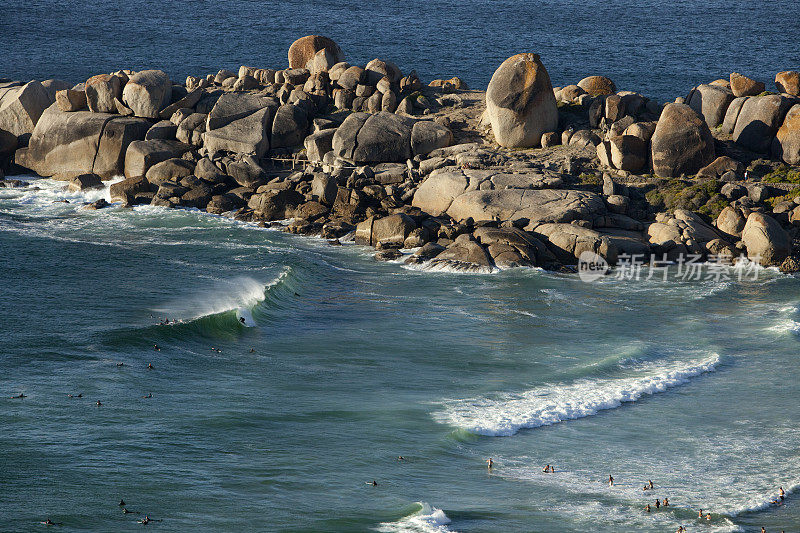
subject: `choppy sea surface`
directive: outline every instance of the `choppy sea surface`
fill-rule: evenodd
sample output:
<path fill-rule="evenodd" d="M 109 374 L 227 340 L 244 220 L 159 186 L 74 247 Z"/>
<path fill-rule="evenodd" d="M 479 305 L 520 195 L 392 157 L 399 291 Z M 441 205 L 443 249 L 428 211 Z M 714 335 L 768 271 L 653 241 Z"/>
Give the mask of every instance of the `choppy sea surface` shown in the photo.
<path fill-rule="evenodd" d="M 574 277 L 523 268 L 482 275 L 419 271 L 373 260 L 369 248 L 289 235 L 194 211 L 143 207 L 82 211 L 80 203 L 108 195 L 108 189 L 84 194 L 64 192 L 62 183 L 41 179 L 34 189 L 0 189 L 0 332 L 0 530 L 35 532 L 48 517 L 63 531 L 140 531 L 143 516 L 156 520 L 146 527 L 164 531 L 605 532 L 721 531 L 798 531 L 800 516 L 800 416 L 796 407 L 800 389 L 800 280 L 765 270 L 754 280 L 604 280 L 587 284 Z M 666 496 L 672 505 L 647 513 L 644 506 Z M 782 485 L 787 494 L 784 505 L 771 505 Z M 555 474 L 542 473 L 545 464 L 555 465 Z M 696 518 L 701 507 L 712 519 Z M 641 491 L 648 479 L 655 490 Z"/>
<path fill-rule="evenodd" d="M 4 53 L 0 55 L 0 75 L 22 80 L 60 78 L 77 83 L 94 74 L 122 69 L 163 68 L 174 80 L 244 66 L 286 68 L 288 46 L 300 36 L 320 33 L 336 40 L 351 64 L 363 64 L 376 57 L 395 61 L 405 73 L 415 68 L 424 80 L 459 75 L 473 87 L 484 89 L 496 67 L 509 56 L 521 52 L 539 53 L 555 85 L 575 83 L 588 74 L 611 75 L 619 89 L 635 90 L 665 102 L 686 94 L 692 87 L 738 71 L 765 82 L 772 91 L 775 72 L 800 68 L 796 39 L 800 31 L 800 4 L 794 0 L 758 2 L 676 0 L 669 2 L 646 0 L 529 0 L 436 0 L 424 2 L 313 0 L 250 0 L 175 2 L 153 0 L 74 2 L 54 2 L 50 0 L 3 0 L 0 24 Z"/>

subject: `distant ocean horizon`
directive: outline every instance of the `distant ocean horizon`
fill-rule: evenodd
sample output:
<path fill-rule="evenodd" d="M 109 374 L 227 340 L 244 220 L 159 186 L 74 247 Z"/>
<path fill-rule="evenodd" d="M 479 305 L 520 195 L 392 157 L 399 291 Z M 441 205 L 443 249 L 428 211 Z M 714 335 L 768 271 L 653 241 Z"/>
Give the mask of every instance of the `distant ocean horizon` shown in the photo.
<path fill-rule="evenodd" d="M 148 0 L 125 2 L 59 3 L 37 0 L 5 0 L 0 28 L 6 53 L 0 55 L 0 76 L 23 80 L 57 78 L 77 83 L 95 74 L 123 69 L 160 68 L 177 81 L 243 65 L 265 68 L 287 68 L 287 49 L 294 40 L 308 34 L 324 34 L 339 43 L 348 62 L 362 65 L 376 57 L 395 62 L 405 72 L 415 69 L 424 81 L 459 76 L 474 88 L 484 89 L 496 68 L 506 58 L 520 52 L 539 53 L 555 87 L 575 83 L 589 74 L 609 75 L 621 90 L 633 90 L 664 102 L 687 94 L 692 87 L 737 72 L 766 83 L 767 90 L 774 89 L 774 76 L 778 71 L 800 69 L 796 38 L 800 33 L 800 5 L 792 0 L 777 0 L 769 3 L 714 0 L 664 2 L 623 0 L 600 2 L 595 0 L 527 1 L 449 0 L 417 3 L 333 1 L 249 1 L 173 3 Z"/>

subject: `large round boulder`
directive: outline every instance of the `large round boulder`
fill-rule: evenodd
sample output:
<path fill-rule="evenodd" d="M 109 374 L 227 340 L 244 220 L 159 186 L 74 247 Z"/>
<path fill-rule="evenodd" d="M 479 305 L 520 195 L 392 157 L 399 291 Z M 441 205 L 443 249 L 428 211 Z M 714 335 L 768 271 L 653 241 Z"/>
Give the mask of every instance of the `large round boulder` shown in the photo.
<path fill-rule="evenodd" d="M 160 111 L 171 103 L 172 85 L 168 75 L 160 70 L 142 70 L 133 75 L 125 85 L 122 93 L 123 101 L 133 112 L 135 116 L 156 119 L 160 118 Z"/>
<path fill-rule="evenodd" d="M 335 42 L 331 39 L 323 36 L 315 35 L 309 35 L 296 40 L 289 48 L 288 53 L 289 68 L 305 68 L 307 63 L 321 50 L 325 49 L 330 53 L 334 64 L 343 61 L 343 55 L 341 50 Z"/>
<path fill-rule="evenodd" d="M 788 234 L 775 219 L 761 213 L 753 212 L 748 217 L 742 233 L 742 241 L 746 247 L 748 257 L 752 260 L 758 259 L 761 265 L 766 266 L 779 265 L 789 255 L 791 242 Z"/>
<path fill-rule="evenodd" d="M 737 118 L 733 134 L 733 140 L 751 151 L 762 153 L 767 153 L 777 132 L 789 108 L 794 103 L 791 99 L 778 95 L 767 95 L 749 98 L 745 101 Z"/>
<path fill-rule="evenodd" d="M 720 213 L 716 220 L 715 224 L 718 229 L 728 235 L 736 236 L 740 236 L 746 222 L 746 219 L 740 210 L 732 206 L 726 206 Z"/>
<path fill-rule="evenodd" d="M 487 114 L 496 140 L 501 146 L 515 148 L 535 147 L 539 145 L 544 132 L 555 131 L 558 125 L 558 108 L 549 76 L 538 55 L 529 53 L 522 53 L 511 57 L 503 62 L 493 75 L 488 87 L 486 95 Z"/>
<path fill-rule="evenodd" d="M 702 84 L 693 90 L 690 94 L 687 100 L 687 104 L 699 114 L 703 117 L 710 128 L 714 128 L 723 123 L 727 109 L 734 98 L 733 93 L 727 88 L 715 85 Z"/>
<path fill-rule="evenodd" d="M 700 169 L 709 164 L 715 157 L 714 139 L 705 121 L 688 105 L 676 103 L 670 103 L 665 106 L 659 119 L 651 140 L 651 151 L 654 173 L 661 177 L 676 177 L 682 175 L 693 175 Z"/>
<path fill-rule="evenodd" d="M 615 84 L 609 77 L 594 75 L 585 78 L 578 82 L 577 86 L 584 90 L 587 93 L 592 96 L 601 96 L 613 94 L 617 91 Z"/>

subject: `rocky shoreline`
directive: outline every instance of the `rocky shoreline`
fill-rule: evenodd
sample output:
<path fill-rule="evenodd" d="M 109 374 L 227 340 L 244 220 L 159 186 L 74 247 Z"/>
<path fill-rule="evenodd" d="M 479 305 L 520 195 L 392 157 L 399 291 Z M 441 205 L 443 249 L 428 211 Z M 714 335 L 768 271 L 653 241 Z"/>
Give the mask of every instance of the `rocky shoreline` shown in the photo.
<path fill-rule="evenodd" d="M 121 175 L 125 179 L 111 186 L 111 198 L 127 206 L 146 204 L 168 207 L 191 207 L 266 225 L 291 218 L 287 231 L 374 246 L 377 259 L 397 260 L 401 249 L 416 249 L 407 262 L 467 271 L 532 265 L 552 270 L 569 269 L 586 250 L 596 253 L 612 264 L 635 255 L 646 262 L 689 255 L 730 262 L 743 255 L 790 273 L 800 270 L 800 99 L 800 73 L 787 71 L 776 74 L 775 91 L 738 73 L 695 87 L 674 102 L 662 104 L 632 91 L 618 91 L 612 79 L 592 75 L 573 85 L 554 88 L 540 58 L 534 54 L 514 55 L 498 67 L 486 91 L 469 90 L 458 77 L 423 83 L 413 71 L 405 75 L 392 62 L 376 59 L 363 67 L 347 64 L 338 45 L 323 36 L 299 38 L 288 50 L 288 69 L 240 67 L 238 74 L 226 70 L 176 83 L 160 70 L 128 71 L 97 75 L 77 85 L 57 80 L 16 82 L 0 78 L 0 186 L 26 186 L 12 176 L 29 172 L 65 181 L 71 190 L 90 189 Z M 103 200 L 86 207 L 105 208 Z"/>

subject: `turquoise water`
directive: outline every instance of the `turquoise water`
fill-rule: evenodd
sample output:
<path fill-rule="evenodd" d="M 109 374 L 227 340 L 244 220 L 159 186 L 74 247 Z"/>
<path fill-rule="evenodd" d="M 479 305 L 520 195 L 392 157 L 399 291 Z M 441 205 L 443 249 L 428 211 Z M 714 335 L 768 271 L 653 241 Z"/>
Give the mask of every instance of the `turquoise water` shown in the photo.
<path fill-rule="evenodd" d="M 800 285 L 797 279 L 764 270 L 757 281 L 579 281 L 576 277 L 522 269 L 486 275 L 422 272 L 372 260 L 370 249 L 287 235 L 196 212 L 145 207 L 83 211 L 76 204 L 108 193 L 67 194 L 54 181 L 40 180 L 41 191 L 0 189 L 0 321 L 3 338 L 0 366 L 0 530 L 35 531 L 46 517 L 63 524 L 57 531 L 139 531 L 142 515 L 158 520 L 147 527 L 169 531 L 660 531 L 674 531 L 681 523 L 693 531 L 798 531 L 800 516 L 794 491 L 800 483 L 799 375 Z M 644 504 L 667 496 L 672 506 L 646 515 Z M 784 506 L 769 505 L 781 485 L 789 492 Z M 712 512 L 712 521 L 696 520 L 698 507 Z M 653 494 L 640 489 L 649 478 L 656 484 Z M 141 514 L 122 514 L 118 500 Z M 162 316 L 178 321 L 165 327 L 157 324 Z M 547 463 L 555 465 L 555 474 L 541 473 Z M 491 456 L 496 465 L 490 473 L 484 461 Z"/>

